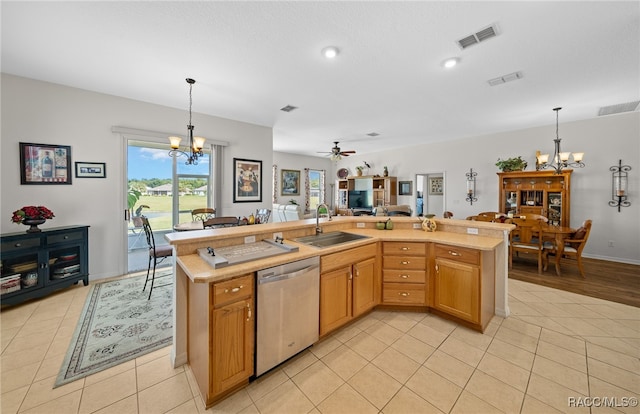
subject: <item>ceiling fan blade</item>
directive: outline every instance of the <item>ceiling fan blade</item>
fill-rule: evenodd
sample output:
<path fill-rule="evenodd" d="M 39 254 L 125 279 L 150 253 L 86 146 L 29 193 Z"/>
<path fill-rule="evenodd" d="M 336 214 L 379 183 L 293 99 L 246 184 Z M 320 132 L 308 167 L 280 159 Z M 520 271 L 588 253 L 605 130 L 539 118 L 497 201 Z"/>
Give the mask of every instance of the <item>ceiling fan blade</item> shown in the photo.
<path fill-rule="evenodd" d="M 349 150 L 351 151 L 341 151 L 341 154 L 354 154 L 357 152 L 353 150 Z"/>

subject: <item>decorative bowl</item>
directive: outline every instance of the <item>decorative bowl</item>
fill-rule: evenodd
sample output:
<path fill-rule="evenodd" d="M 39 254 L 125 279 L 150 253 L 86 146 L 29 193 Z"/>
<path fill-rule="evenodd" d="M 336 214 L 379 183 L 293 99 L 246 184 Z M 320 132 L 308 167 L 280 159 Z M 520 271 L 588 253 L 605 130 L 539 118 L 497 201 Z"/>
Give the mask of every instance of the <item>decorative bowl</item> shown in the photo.
<path fill-rule="evenodd" d="M 61 255 L 60 254 L 59 259 L 63 261 L 67 261 L 75 259 L 77 256 L 77 254 L 75 253 L 73 254 L 69 254 Z"/>

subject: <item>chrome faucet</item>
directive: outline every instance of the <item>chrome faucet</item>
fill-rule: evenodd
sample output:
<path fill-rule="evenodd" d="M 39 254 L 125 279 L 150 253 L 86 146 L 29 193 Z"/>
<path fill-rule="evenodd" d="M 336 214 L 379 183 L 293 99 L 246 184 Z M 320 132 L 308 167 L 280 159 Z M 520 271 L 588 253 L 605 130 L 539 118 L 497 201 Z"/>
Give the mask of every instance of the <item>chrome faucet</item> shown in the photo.
<path fill-rule="evenodd" d="M 321 207 L 325 207 L 325 208 L 327 212 L 328 220 L 331 221 L 331 216 L 329 208 L 325 203 L 321 203 L 317 205 L 316 214 L 316 234 L 319 234 L 323 232 L 323 231 L 319 224 L 319 220 L 320 212 L 319 214 L 320 208 Z"/>

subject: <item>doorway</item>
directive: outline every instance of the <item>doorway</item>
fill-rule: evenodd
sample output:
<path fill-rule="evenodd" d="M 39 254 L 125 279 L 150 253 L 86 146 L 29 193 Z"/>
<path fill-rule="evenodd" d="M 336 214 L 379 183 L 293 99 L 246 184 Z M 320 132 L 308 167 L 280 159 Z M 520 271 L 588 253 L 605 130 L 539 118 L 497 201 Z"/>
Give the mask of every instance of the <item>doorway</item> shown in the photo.
<path fill-rule="evenodd" d="M 169 144 L 155 142 L 129 139 L 127 143 L 127 207 L 129 211 L 129 219 L 127 225 L 127 269 L 129 273 L 148 269 L 148 244 L 138 216 L 144 215 L 149 219 L 149 223 L 153 231 L 155 243 L 159 246 L 168 244 L 163 235 L 173 231 L 173 226 L 180 222 L 191 221 L 191 209 L 210 206 L 211 185 L 209 170 L 210 151 L 198 160 L 198 164 L 186 166 L 180 158 L 168 156 Z M 170 266 L 172 261 L 165 261 L 163 265 Z"/>
<path fill-rule="evenodd" d="M 442 216 L 446 208 L 445 203 L 445 172 L 435 172 L 433 173 L 422 173 L 416 174 L 416 202 L 415 209 L 418 216 L 429 214 L 433 214 L 437 216 Z"/>

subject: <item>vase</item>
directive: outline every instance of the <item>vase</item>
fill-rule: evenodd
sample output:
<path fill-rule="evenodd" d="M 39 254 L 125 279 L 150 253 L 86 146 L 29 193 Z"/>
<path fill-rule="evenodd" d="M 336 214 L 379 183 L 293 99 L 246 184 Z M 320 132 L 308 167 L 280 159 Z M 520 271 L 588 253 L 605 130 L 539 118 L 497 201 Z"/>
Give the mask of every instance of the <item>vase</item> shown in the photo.
<path fill-rule="evenodd" d="M 29 233 L 33 233 L 40 232 L 42 231 L 37 226 L 46 222 L 46 219 L 30 219 L 27 218 L 23 219 L 22 224 L 30 226 L 30 228 L 25 232 Z"/>
<path fill-rule="evenodd" d="M 433 214 L 426 214 L 424 220 L 423 218 L 422 226 L 423 230 L 429 232 L 435 232 L 436 230 L 437 225 L 435 219 L 434 220 L 435 215 Z"/>

